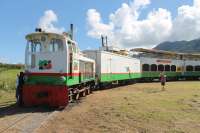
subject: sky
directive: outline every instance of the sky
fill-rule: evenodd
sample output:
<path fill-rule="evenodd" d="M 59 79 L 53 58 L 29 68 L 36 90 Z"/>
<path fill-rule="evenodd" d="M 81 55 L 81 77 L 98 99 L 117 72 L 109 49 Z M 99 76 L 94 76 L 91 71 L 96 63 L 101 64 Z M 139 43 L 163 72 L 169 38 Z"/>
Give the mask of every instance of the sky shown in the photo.
<path fill-rule="evenodd" d="M 0 62 L 15 63 L 24 63 L 25 49 L 26 44 L 25 35 L 35 31 L 35 27 L 40 27 L 48 31 L 56 32 L 60 33 L 64 31 L 68 31 L 70 23 L 73 23 L 75 27 L 75 38 L 81 50 L 88 49 L 97 49 L 101 44 L 100 35 L 104 35 L 108 36 L 109 44 L 121 48 L 131 48 L 138 47 L 151 48 L 160 43 L 166 41 L 190 40 L 199 38 L 200 32 L 200 0 L 75 0 L 71 1 L 67 0 L 59 0 L 52 2 L 52 0 L 22 0 L 18 1 L 8 0 L 1 0 L 0 5 L 0 47 Z"/>

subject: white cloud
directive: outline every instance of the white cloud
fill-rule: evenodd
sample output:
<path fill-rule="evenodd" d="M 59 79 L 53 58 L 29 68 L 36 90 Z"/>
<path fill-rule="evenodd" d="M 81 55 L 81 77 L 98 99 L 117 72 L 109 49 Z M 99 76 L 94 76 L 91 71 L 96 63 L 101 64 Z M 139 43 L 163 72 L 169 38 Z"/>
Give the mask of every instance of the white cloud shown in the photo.
<path fill-rule="evenodd" d="M 200 6 L 200 1 L 198 0 L 194 0 L 194 7 L 195 7 L 199 8 Z"/>
<path fill-rule="evenodd" d="M 184 5 L 178 8 L 178 14 L 176 18 L 174 19 L 173 26 L 173 31 L 171 37 L 171 39 L 176 40 L 189 40 L 194 39 L 200 37 L 200 1 L 198 0 L 194 0 L 193 5 L 194 6 Z"/>
<path fill-rule="evenodd" d="M 48 11 L 45 11 L 43 16 L 40 18 L 38 26 L 39 27 L 46 31 L 50 32 L 61 33 L 64 31 L 64 28 L 59 28 L 55 27 L 54 22 L 55 24 L 58 20 L 57 15 L 53 12 L 55 11 L 50 10 L 46 10 Z"/>
<path fill-rule="evenodd" d="M 109 15 L 109 23 L 103 23 L 100 13 L 93 9 L 88 10 L 87 15 L 87 20 L 89 28 L 88 34 L 90 37 L 97 38 L 102 34 L 109 36 L 109 40 L 115 44 L 115 45 L 127 48 L 138 47 L 152 47 L 164 41 L 169 40 L 189 40 L 194 39 L 200 36 L 200 0 L 194 0 L 193 4 L 192 6 L 186 5 L 179 7 L 177 16 L 173 20 L 171 16 L 171 12 L 165 9 L 161 8 L 149 12 L 146 18 L 142 20 L 139 19 L 142 9 L 150 4 L 150 0 L 136 0 L 128 4 L 124 2 L 119 9 Z"/>
<path fill-rule="evenodd" d="M 0 63 L 8 63 L 9 64 L 10 63 L 9 59 L 2 57 L 0 57 Z"/>
<path fill-rule="evenodd" d="M 89 30 L 88 35 L 93 37 L 98 38 L 103 34 L 105 35 L 109 35 L 113 33 L 110 32 L 114 29 L 113 28 L 112 24 L 108 24 L 108 25 L 103 23 L 101 19 L 101 17 L 99 13 L 94 9 L 90 9 L 89 11 L 88 9 L 87 16 L 87 21 L 89 25 L 90 31 Z"/>

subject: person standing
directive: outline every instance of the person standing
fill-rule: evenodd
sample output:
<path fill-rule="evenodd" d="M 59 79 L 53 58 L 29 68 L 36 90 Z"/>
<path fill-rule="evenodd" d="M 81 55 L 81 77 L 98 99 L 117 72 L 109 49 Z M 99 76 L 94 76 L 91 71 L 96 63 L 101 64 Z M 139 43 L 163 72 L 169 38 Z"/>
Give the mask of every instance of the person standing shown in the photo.
<path fill-rule="evenodd" d="M 16 90 L 16 94 L 17 104 L 20 106 L 22 106 L 23 102 L 22 104 L 22 89 L 24 82 L 24 73 L 22 72 L 20 72 L 20 75 L 17 75 L 17 79 L 16 83 L 17 81 Z"/>
<path fill-rule="evenodd" d="M 166 76 L 162 71 L 160 74 L 160 80 L 162 88 L 162 91 L 166 90 L 165 89 L 166 80 Z"/>

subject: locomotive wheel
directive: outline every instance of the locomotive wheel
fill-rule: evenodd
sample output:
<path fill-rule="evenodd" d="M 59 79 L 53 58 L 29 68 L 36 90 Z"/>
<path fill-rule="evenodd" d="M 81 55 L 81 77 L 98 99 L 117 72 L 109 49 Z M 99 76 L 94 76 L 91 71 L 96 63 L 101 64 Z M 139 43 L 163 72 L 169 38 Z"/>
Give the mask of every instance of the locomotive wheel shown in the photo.
<path fill-rule="evenodd" d="M 86 95 L 86 91 L 87 90 L 83 91 L 82 95 L 83 95 L 84 98 Z"/>
<path fill-rule="evenodd" d="M 71 89 L 69 92 L 69 101 L 70 103 L 73 102 L 73 93 Z"/>
<path fill-rule="evenodd" d="M 89 95 L 90 93 L 90 88 L 86 89 L 86 95 Z"/>
<path fill-rule="evenodd" d="M 90 87 L 87 91 L 88 96 L 91 92 Z"/>
<path fill-rule="evenodd" d="M 78 92 L 76 95 L 76 98 L 74 99 L 79 100 L 79 96 L 80 96 Z"/>

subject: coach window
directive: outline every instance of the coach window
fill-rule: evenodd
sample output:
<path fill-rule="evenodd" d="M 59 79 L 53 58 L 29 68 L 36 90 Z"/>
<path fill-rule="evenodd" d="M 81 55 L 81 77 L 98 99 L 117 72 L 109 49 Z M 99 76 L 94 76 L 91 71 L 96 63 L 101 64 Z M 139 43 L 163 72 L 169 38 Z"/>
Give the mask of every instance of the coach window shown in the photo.
<path fill-rule="evenodd" d="M 152 64 L 151 67 L 151 71 L 157 71 L 157 65 L 156 64 Z"/>
<path fill-rule="evenodd" d="M 200 66 L 195 66 L 195 71 L 200 71 Z"/>
<path fill-rule="evenodd" d="M 170 71 L 170 65 L 165 65 L 165 71 Z"/>
<path fill-rule="evenodd" d="M 176 66 L 174 65 L 171 66 L 171 71 L 175 72 L 176 70 Z"/>
<path fill-rule="evenodd" d="M 164 71 L 164 66 L 162 65 L 158 65 L 158 71 Z"/>
<path fill-rule="evenodd" d="M 143 64 L 142 69 L 143 67 L 143 71 L 149 71 L 149 64 Z"/>
<path fill-rule="evenodd" d="M 193 71 L 193 66 L 189 65 L 187 66 L 186 67 L 186 71 Z"/>

